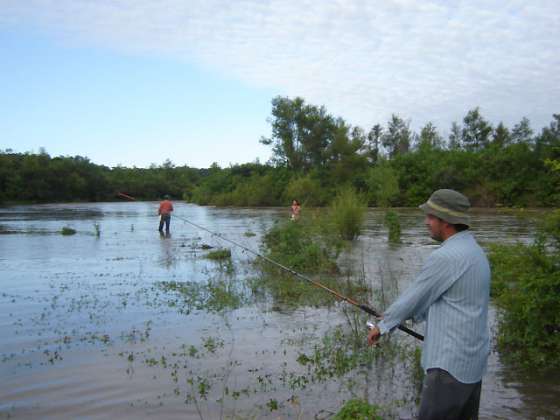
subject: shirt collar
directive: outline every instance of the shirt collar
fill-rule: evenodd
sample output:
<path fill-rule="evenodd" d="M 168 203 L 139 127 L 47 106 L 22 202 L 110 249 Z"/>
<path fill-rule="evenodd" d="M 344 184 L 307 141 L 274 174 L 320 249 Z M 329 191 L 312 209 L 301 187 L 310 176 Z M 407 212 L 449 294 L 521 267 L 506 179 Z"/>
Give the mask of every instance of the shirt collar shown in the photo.
<path fill-rule="evenodd" d="M 456 241 L 471 235 L 471 233 L 469 229 L 462 231 L 454 234 L 448 238 L 443 242 L 442 242 L 441 246 L 443 246 L 448 243 Z"/>

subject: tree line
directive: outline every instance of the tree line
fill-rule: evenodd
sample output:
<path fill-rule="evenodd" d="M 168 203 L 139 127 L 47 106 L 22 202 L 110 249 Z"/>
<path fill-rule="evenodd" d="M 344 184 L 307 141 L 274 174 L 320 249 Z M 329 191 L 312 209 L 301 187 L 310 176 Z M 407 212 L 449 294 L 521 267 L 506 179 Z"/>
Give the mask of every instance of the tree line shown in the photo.
<path fill-rule="evenodd" d="M 452 122 L 447 139 L 443 137 L 433 123 L 428 122 L 416 133 L 410 127 L 410 122 L 395 114 L 384 125 L 376 124 L 367 129 L 350 125 L 341 118 L 329 114 L 325 107 L 308 104 L 301 98 L 279 97 L 272 99 L 271 136 L 261 138 L 260 142 L 271 147 L 272 157 L 266 164 L 257 162 L 233 165 L 223 168 L 216 164 L 204 169 L 176 166 L 170 161 L 147 168 L 108 167 L 94 164 L 84 157 L 51 157 L 44 151 L 37 154 L 0 151 L 0 201 L 99 201 L 111 199 L 118 190 L 143 199 L 158 199 L 164 194 L 201 204 L 245 206 L 265 206 L 284 205 L 296 198 L 305 205 L 318 206 L 327 204 L 342 187 L 351 187 L 362 194 L 370 206 L 417 206 L 437 188 L 452 188 L 464 192 L 477 206 L 526 206 L 555 207 L 560 205 L 560 114 L 554 114 L 549 125 L 535 132 L 526 117 L 509 129 L 501 122 L 495 127 L 483 117 L 479 108 L 470 109 L 461 122 Z"/>

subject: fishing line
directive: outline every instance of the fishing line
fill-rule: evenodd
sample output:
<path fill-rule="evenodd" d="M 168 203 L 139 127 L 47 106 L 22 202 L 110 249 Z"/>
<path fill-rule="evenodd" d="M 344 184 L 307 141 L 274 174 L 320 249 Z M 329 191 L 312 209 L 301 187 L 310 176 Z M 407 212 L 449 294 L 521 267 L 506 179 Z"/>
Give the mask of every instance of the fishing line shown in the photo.
<path fill-rule="evenodd" d="M 189 220 L 175 214 L 173 217 L 183 221 L 214 236 L 241 248 L 246 251 L 289 273 L 298 278 L 307 281 L 315 286 L 324 290 L 342 300 L 352 305 L 377 318 L 381 317 L 381 314 L 374 309 L 362 303 L 360 303 L 326 286 L 319 282 L 308 277 L 261 254 L 235 241 L 225 237 L 218 233 L 212 231 Z M 400 325 L 396 328 L 422 341 L 424 340 L 424 336 L 414 331 L 403 325 Z M 118 193 L 120 197 L 132 198 L 133 197 Z"/>

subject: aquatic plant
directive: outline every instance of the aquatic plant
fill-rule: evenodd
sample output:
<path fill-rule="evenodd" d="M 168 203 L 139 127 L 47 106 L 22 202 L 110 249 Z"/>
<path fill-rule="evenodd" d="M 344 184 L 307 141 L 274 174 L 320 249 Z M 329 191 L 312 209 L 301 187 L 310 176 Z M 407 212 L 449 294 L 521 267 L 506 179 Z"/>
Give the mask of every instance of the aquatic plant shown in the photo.
<path fill-rule="evenodd" d="M 342 238 L 346 240 L 352 240 L 356 238 L 360 235 L 365 216 L 365 212 L 367 208 L 366 204 L 366 200 L 351 187 L 343 187 L 337 194 L 329 206 L 329 212 L 330 220 L 335 231 Z"/>
<path fill-rule="evenodd" d="M 321 221 L 311 216 L 307 215 L 300 219 L 298 223 L 287 221 L 275 225 L 263 236 L 265 251 L 267 257 L 295 270 L 311 273 L 331 273 L 337 270 L 336 261 L 341 249 L 340 245 L 333 241 L 326 235 L 322 231 Z M 273 268 L 269 264 L 259 261 L 267 271 Z"/>
<path fill-rule="evenodd" d="M 251 231 L 248 231 L 244 233 L 244 236 L 249 237 L 253 237 L 257 235 L 255 233 Z"/>
<path fill-rule="evenodd" d="M 213 251 L 209 252 L 206 256 L 207 259 L 214 260 L 223 260 L 231 258 L 231 250 L 229 249 L 220 249 Z"/>
<path fill-rule="evenodd" d="M 505 358 L 528 368 L 539 368 L 560 367 L 560 293 L 560 209 L 547 215 L 539 226 L 536 238 L 532 244 L 499 245 L 495 244 L 490 247 L 490 259 L 493 274 L 492 285 L 492 294 L 501 310 L 499 317 L 498 346 Z"/>
<path fill-rule="evenodd" d="M 384 223 L 388 230 L 388 241 L 393 244 L 401 243 L 401 229 L 399 217 L 395 211 L 390 210 L 385 213 Z"/>
<path fill-rule="evenodd" d="M 160 298 L 162 303 L 170 307 L 176 308 L 180 313 L 189 314 L 195 310 L 204 310 L 210 312 L 222 312 L 226 310 L 235 309 L 241 306 L 245 299 L 242 293 L 236 289 L 235 284 L 222 279 L 210 279 L 207 283 L 189 282 L 179 282 L 173 281 L 157 283 L 158 288 L 166 293 Z"/>
<path fill-rule="evenodd" d="M 379 407 L 375 405 L 370 404 L 366 401 L 361 399 L 353 399 L 346 402 L 339 412 L 334 415 L 333 420 L 382 420 L 382 417 L 378 413 Z"/>
<path fill-rule="evenodd" d="M 67 235 L 73 235 L 77 233 L 78 232 L 74 229 L 66 226 L 62 228 L 61 233 L 61 234 L 66 236 Z"/>

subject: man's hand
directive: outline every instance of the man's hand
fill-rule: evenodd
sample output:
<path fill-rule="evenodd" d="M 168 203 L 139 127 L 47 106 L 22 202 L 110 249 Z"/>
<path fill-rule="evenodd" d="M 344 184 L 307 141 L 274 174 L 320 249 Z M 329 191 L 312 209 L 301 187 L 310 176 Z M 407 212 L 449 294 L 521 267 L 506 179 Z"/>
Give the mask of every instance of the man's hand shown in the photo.
<path fill-rule="evenodd" d="M 377 345 L 378 341 L 381 336 L 379 328 L 375 326 L 369 330 L 367 341 L 369 346 L 373 346 Z"/>

